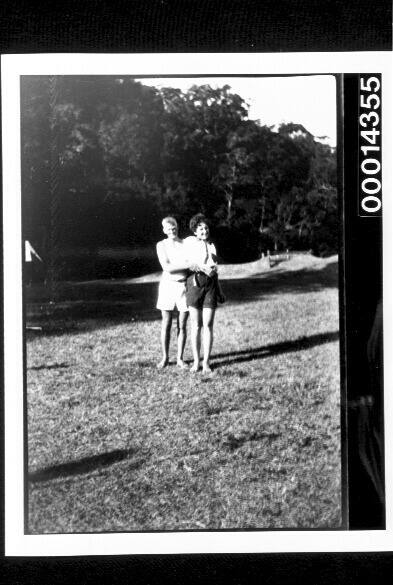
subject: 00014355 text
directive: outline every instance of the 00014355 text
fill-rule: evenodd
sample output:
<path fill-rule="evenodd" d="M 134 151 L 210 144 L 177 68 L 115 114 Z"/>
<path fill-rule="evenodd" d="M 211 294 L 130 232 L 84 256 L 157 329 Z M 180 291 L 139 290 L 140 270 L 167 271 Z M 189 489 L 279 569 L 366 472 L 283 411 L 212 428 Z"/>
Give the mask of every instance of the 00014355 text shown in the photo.
<path fill-rule="evenodd" d="M 364 216 L 376 216 L 381 215 L 382 200 L 381 167 L 381 97 L 380 93 L 381 87 L 381 82 L 380 75 L 375 75 L 371 76 L 359 76 L 359 188 L 359 215 Z"/>

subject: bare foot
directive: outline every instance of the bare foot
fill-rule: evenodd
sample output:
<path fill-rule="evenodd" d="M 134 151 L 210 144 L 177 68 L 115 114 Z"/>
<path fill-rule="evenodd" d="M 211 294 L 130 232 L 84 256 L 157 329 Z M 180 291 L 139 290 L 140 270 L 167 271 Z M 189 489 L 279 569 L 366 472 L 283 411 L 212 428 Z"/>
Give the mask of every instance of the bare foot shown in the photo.
<path fill-rule="evenodd" d="M 168 365 L 168 359 L 165 359 L 165 358 L 161 360 L 157 365 L 157 369 L 162 369 Z"/>
<path fill-rule="evenodd" d="M 177 362 L 177 366 L 181 369 L 186 370 L 184 369 L 188 369 L 188 367 L 186 363 L 181 359 L 178 359 Z"/>
<path fill-rule="evenodd" d="M 209 374 L 209 375 L 213 373 L 209 365 L 210 364 L 203 364 L 203 366 L 202 373 L 205 374 Z"/>
<path fill-rule="evenodd" d="M 192 373 L 196 373 L 199 369 L 199 363 L 194 363 L 190 370 Z"/>

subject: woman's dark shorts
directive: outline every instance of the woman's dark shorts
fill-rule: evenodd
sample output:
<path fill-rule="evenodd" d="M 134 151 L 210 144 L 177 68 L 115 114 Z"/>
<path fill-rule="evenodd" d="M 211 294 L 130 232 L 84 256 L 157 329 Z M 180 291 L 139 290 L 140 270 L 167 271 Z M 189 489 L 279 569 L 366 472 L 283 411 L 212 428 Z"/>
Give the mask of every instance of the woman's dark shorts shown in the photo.
<path fill-rule="evenodd" d="M 210 308 L 215 309 L 217 306 L 217 276 L 209 277 L 202 273 L 192 274 L 187 277 L 186 286 L 186 302 L 188 307 L 200 309 L 205 308 Z"/>

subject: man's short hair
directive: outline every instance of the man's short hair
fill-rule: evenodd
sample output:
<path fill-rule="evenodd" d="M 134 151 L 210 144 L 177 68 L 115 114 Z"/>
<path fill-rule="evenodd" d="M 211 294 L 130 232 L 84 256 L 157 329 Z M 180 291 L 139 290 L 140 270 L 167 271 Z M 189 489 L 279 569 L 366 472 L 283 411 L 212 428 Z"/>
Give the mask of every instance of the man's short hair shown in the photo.
<path fill-rule="evenodd" d="M 171 216 L 168 216 L 162 219 L 162 226 L 166 225 L 164 224 L 169 224 L 177 227 L 177 222 L 175 218 Z"/>
<path fill-rule="evenodd" d="M 203 223 L 207 225 L 209 228 L 209 224 L 204 214 L 200 213 L 198 213 L 192 217 L 189 223 L 189 227 L 192 232 L 194 233 L 199 225 Z"/>

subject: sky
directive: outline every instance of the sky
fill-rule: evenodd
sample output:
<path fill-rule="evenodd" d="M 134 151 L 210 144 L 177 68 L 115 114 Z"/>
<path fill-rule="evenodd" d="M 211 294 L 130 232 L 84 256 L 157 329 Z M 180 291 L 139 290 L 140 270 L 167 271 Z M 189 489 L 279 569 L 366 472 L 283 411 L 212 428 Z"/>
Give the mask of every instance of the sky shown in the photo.
<path fill-rule="evenodd" d="M 175 87 L 184 91 L 195 84 L 199 85 L 208 84 L 215 88 L 227 84 L 249 104 L 249 120 L 260 120 L 262 125 L 275 126 L 283 122 L 292 122 L 301 124 L 316 137 L 327 136 L 326 142 L 332 146 L 336 146 L 336 82 L 334 77 L 330 75 L 313 75 L 311 76 L 276 77 L 231 77 L 169 78 L 139 79 L 142 83 L 160 88 L 165 87 Z"/>

